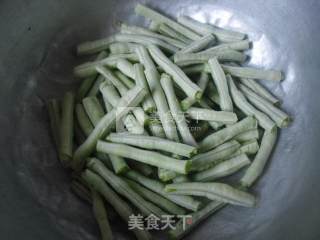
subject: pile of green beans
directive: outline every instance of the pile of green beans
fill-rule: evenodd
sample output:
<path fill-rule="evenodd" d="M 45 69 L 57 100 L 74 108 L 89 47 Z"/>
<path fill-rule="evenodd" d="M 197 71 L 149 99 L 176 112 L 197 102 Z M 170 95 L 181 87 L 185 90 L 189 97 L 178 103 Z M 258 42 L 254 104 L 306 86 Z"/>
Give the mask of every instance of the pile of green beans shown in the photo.
<path fill-rule="evenodd" d="M 74 193 L 91 205 L 103 240 L 115 239 L 109 220 L 109 204 L 126 223 L 132 215 L 138 213 L 145 217 L 152 215 L 160 217 L 170 214 L 174 216 L 188 215 L 192 216 L 192 223 L 187 225 L 180 219 L 168 233 L 173 239 L 181 239 L 203 220 L 215 212 L 229 204 L 245 207 L 255 207 L 258 201 L 248 190 L 261 176 L 275 146 L 278 129 L 288 127 L 293 119 L 280 108 L 281 101 L 260 84 L 260 80 L 273 81 L 276 85 L 284 76 L 281 71 L 258 69 L 246 66 L 247 52 L 252 45 L 246 34 L 197 21 L 187 16 L 179 16 L 176 21 L 138 3 L 134 12 L 150 21 L 149 27 L 134 26 L 122 23 L 118 33 L 103 39 L 82 43 L 77 46 L 77 54 L 82 55 L 96 54 L 93 60 L 74 67 L 75 76 L 83 79 L 77 90 L 65 92 L 61 100 L 51 99 L 47 103 L 52 139 L 62 165 L 73 172 L 71 186 Z M 137 239 L 152 239 L 152 233 L 146 229 L 130 229 Z M 232 175 L 238 181 L 232 185 L 225 179 Z"/>

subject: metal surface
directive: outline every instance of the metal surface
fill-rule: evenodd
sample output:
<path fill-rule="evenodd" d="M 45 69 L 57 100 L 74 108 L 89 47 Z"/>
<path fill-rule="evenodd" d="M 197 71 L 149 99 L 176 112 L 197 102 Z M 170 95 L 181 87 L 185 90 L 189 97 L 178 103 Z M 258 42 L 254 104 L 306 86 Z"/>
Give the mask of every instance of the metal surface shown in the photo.
<path fill-rule="evenodd" d="M 55 155 L 52 141 L 48 132 L 48 121 L 44 100 L 53 97 L 61 97 L 64 90 L 74 87 L 78 80 L 72 77 L 72 67 L 85 59 L 75 58 L 74 47 L 77 43 L 107 35 L 114 31 L 118 20 L 134 23 L 142 23 L 142 18 L 136 17 L 133 12 L 134 1 L 119 0 L 115 1 L 99 0 L 92 1 L 78 0 L 63 1 L 59 0 L 3 0 L 0 5 L 0 28 L 1 32 L 0 51 L 0 125 L 1 131 L 0 146 L 1 150 L 0 173 L 0 229 L 1 239 L 97 239 L 98 232 L 88 206 L 78 200 L 69 190 L 69 174 L 60 165 Z M 319 48 L 320 2 L 315 0 L 303 1 L 298 0 L 240 1 L 229 0 L 205 1 L 152 1 L 148 4 L 171 15 L 187 14 L 200 20 L 214 22 L 250 33 L 250 38 L 255 41 L 250 64 L 268 68 L 284 69 L 287 79 L 281 83 L 265 83 L 279 98 L 283 99 L 283 106 L 295 119 L 292 126 L 282 131 L 271 161 L 264 176 L 254 188 L 254 192 L 260 197 L 259 206 L 253 210 L 239 207 L 229 207 L 208 219 L 190 235 L 188 239 L 214 239 L 279 240 L 286 239 L 309 240 L 320 239 L 320 213 L 319 209 L 320 195 L 319 179 L 320 167 L 319 157 L 320 123 L 319 105 L 320 97 L 320 52 Z"/>

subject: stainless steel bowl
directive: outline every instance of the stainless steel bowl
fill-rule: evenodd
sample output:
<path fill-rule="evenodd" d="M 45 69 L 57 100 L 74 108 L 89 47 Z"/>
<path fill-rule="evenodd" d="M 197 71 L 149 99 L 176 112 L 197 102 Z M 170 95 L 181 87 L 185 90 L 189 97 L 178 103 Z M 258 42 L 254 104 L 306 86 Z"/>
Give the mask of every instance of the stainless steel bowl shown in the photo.
<path fill-rule="evenodd" d="M 134 15 L 133 10 L 136 1 L 122 0 L 113 1 L 101 0 L 90 1 L 80 0 L 63 1 L 59 0 L 3 0 L 0 5 L 0 27 L 1 31 L 0 52 L 0 104 L 1 150 L 0 173 L 0 229 L 1 239 L 97 239 L 98 232 L 88 206 L 77 199 L 69 190 L 70 175 L 58 162 L 48 130 L 48 118 L 45 106 L 45 99 L 61 96 L 64 90 L 75 87 L 78 82 L 72 75 L 72 67 L 86 59 L 76 57 L 74 50 L 77 43 L 105 36 L 115 31 L 116 21 L 125 21 L 131 23 L 142 23 L 143 19 Z M 147 4 L 171 15 L 187 14 L 199 19 L 247 32 L 254 43 L 250 64 L 268 68 L 284 69 L 287 79 L 281 83 L 264 82 L 279 98 L 283 99 L 283 106 L 294 118 L 294 122 L 289 128 L 282 131 L 274 153 L 263 177 L 253 190 L 260 198 L 258 207 L 253 209 L 237 207 L 228 207 L 210 218 L 189 235 L 189 239 L 221 239 L 272 240 L 292 239 L 303 240 L 320 239 L 320 213 L 319 209 L 320 195 L 319 179 L 320 167 L 319 127 L 320 75 L 320 32 L 320 2 L 315 0 L 304 1 L 296 0 L 277 0 L 261 1 L 227 0 L 197 1 L 193 0 L 159 1 L 146 2 Z M 127 225 L 113 222 L 118 236 L 127 237 L 121 231 Z"/>

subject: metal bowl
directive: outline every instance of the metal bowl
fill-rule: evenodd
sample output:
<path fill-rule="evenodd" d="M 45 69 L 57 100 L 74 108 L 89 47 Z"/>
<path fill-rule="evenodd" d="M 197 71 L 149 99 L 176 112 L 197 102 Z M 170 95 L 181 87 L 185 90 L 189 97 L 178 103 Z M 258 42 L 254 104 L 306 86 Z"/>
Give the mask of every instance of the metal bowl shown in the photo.
<path fill-rule="evenodd" d="M 98 0 L 93 1 L 77 0 L 62 1 L 58 0 L 10 0 L 1 1 L 0 16 L 1 39 L 0 46 L 1 112 L 0 116 L 1 138 L 0 187 L 1 191 L 0 210 L 0 231 L 2 239 L 97 239 L 98 231 L 91 213 L 90 207 L 76 198 L 70 191 L 70 173 L 61 167 L 56 156 L 48 129 L 48 118 L 45 105 L 46 98 L 61 97 L 64 91 L 75 87 L 80 81 L 72 76 L 72 67 L 86 59 L 76 57 L 74 50 L 76 44 L 86 40 L 91 40 L 108 35 L 116 30 L 117 21 L 142 24 L 143 19 L 134 15 L 133 8 L 137 1 L 121 0 L 114 1 Z M 315 0 L 305 1 L 296 0 L 242 1 L 227 0 L 205 1 L 180 0 L 172 1 L 167 0 L 159 1 L 153 0 L 147 4 L 172 16 L 183 14 L 189 15 L 199 20 L 212 22 L 248 33 L 250 38 L 254 41 L 250 64 L 266 68 L 283 69 L 286 75 L 286 80 L 280 83 L 264 82 L 279 98 L 283 99 L 283 108 L 294 117 L 294 123 L 287 129 L 282 130 L 275 150 L 265 173 L 253 190 L 260 198 L 258 207 L 253 209 L 237 207 L 229 207 L 211 217 L 189 235 L 187 239 L 210 239 L 221 240 L 225 239 L 268 240 L 296 239 L 303 240 L 320 239 L 319 223 L 320 217 L 319 205 L 320 199 L 319 175 L 320 171 L 319 124 L 320 55 L 319 44 L 320 2 Z M 127 235 L 121 230 L 126 229 L 126 223 L 113 223 L 118 237 L 126 239 Z"/>

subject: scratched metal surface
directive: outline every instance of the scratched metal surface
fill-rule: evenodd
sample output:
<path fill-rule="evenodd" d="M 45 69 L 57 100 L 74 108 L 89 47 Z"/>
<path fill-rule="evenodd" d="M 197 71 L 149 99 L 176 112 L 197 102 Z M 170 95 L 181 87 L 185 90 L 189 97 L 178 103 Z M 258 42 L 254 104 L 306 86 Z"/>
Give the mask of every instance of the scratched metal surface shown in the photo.
<path fill-rule="evenodd" d="M 136 1 L 120 0 L 115 1 L 97 0 L 93 1 L 77 0 L 44 0 L 5 0 L 0 3 L 0 28 L 1 32 L 0 51 L 0 123 L 1 132 L 0 145 L 1 150 L 0 173 L 0 229 L 1 239 L 79 239 L 90 240 L 97 239 L 98 232 L 88 206 L 77 199 L 69 190 L 69 174 L 58 163 L 48 131 L 48 121 L 44 100 L 53 97 L 61 97 L 64 90 L 72 88 L 79 82 L 72 75 L 71 70 L 74 65 L 84 60 L 75 57 L 74 46 L 80 42 L 105 36 L 115 31 L 115 26 L 118 20 L 134 23 L 142 23 L 143 19 L 134 15 L 133 10 Z M 248 33 L 254 42 L 250 64 L 262 67 L 282 69 L 286 74 L 286 80 L 281 83 L 265 83 L 279 98 L 283 99 L 283 106 L 295 119 L 291 127 L 282 131 L 270 163 L 264 176 L 255 187 L 253 191 L 260 197 L 259 206 L 253 210 L 239 207 L 229 207 L 208 219 L 191 234 L 187 239 L 210 239 L 223 240 L 244 239 L 248 240 L 281 239 L 313 240 L 320 239 L 320 213 L 319 208 L 320 196 L 319 177 L 320 169 L 319 156 L 320 124 L 319 103 L 320 50 L 318 46 L 320 41 L 320 2 L 315 0 L 304 1 L 296 0 L 275 0 L 263 1 L 225 0 L 199 1 L 187 0 L 167 1 L 148 1 L 149 5 L 174 16 L 181 14 L 189 15 L 199 20 L 212 22 Z M 117 234 L 118 238 L 127 238 L 118 227 Z M 117 220 L 112 226 L 119 225 Z"/>

